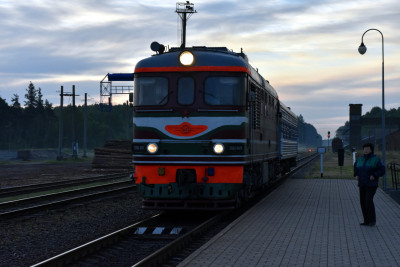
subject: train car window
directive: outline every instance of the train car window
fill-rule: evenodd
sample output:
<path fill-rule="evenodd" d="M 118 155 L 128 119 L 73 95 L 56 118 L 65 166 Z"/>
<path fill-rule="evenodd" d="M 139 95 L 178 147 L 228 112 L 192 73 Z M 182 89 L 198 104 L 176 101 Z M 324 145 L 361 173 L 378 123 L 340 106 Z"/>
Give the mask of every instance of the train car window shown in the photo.
<path fill-rule="evenodd" d="M 154 106 L 163 105 L 168 102 L 168 82 L 167 78 L 161 77 L 139 77 L 134 79 L 134 89 L 135 87 L 134 100 L 135 106 Z"/>
<path fill-rule="evenodd" d="M 178 103 L 182 105 L 190 105 L 194 103 L 195 90 L 194 87 L 194 82 L 193 78 L 189 77 L 183 77 L 178 80 Z"/>
<path fill-rule="evenodd" d="M 205 82 L 204 95 L 205 103 L 211 105 L 244 105 L 244 86 L 245 82 L 242 77 L 208 77 Z"/>

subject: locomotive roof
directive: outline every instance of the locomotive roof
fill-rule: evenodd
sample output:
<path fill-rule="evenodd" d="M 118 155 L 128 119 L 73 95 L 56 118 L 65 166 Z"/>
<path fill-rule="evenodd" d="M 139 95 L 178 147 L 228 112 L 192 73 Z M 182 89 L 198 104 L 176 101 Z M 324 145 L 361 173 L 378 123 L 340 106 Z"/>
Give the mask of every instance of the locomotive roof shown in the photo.
<path fill-rule="evenodd" d="M 195 47 L 179 48 L 170 48 L 168 52 L 160 53 L 154 55 L 148 58 L 143 59 L 136 64 L 135 73 L 150 72 L 177 72 L 200 71 L 223 71 L 246 72 L 258 83 L 267 89 L 273 95 L 277 98 L 277 94 L 274 88 L 249 64 L 247 56 L 243 52 L 237 53 L 229 50 L 225 47 L 216 47 L 194 46 Z M 193 53 L 195 58 L 193 65 L 189 66 L 182 66 L 179 61 L 179 55 L 184 51 L 189 51 Z"/>

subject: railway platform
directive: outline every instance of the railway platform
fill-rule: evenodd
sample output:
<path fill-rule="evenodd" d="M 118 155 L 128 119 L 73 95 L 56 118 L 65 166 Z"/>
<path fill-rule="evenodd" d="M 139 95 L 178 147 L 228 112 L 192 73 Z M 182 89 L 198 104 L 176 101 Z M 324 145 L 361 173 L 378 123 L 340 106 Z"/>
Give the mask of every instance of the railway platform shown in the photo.
<path fill-rule="evenodd" d="M 179 266 L 400 266 L 400 205 L 393 200 L 382 190 L 378 189 L 374 199 L 377 219 L 376 226 L 359 226 L 362 220 L 357 184 L 356 180 L 326 179 L 288 179 L 285 183 L 228 226 L 212 239 L 186 258 Z"/>

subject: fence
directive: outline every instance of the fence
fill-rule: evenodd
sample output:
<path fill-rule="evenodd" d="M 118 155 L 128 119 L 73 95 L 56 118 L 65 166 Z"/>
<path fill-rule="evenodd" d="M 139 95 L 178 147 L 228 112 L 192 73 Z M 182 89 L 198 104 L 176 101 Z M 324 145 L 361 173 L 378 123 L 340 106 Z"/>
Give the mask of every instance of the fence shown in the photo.
<path fill-rule="evenodd" d="M 398 189 L 398 185 L 400 185 L 400 164 L 393 163 L 389 163 L 388 166 L 389 170 L 390 169 L 392 180 L 392 188 L 396 190 Z"/>

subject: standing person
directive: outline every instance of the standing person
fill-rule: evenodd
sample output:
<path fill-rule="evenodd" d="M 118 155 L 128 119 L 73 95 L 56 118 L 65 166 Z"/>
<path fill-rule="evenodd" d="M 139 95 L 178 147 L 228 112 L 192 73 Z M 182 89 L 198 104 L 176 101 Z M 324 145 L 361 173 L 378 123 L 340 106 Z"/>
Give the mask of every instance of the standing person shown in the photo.
<path fill-rule="evenodd" d="M 380 160 L 374 153 L 374 147 L 372 143 L 367 143 L 363 145 L 363 149 L 364 155 L 359 157 L 355 163 L 354 168 L 354 177 L 358 182 L 360 198 L 360 203 L 364 220 L 360 225 L 365 225 L 374 226 L 376 222 L 375 208 L 373 200 L 375 194 L 378 187 L 379 177 L 385 175 L 385 166 L 383 166 Z"/>

